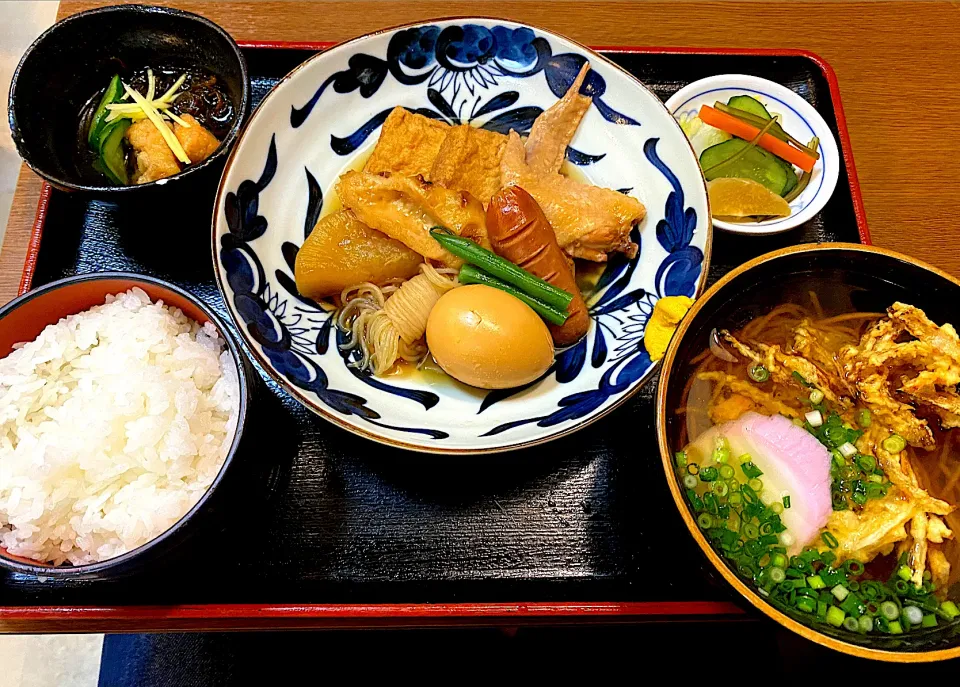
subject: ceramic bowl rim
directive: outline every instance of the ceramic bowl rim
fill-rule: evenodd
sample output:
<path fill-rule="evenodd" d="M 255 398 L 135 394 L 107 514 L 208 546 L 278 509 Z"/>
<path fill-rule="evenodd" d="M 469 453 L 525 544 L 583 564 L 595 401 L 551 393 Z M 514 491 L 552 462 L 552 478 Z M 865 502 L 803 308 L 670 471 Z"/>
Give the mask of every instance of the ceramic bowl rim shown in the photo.
<path fill-rule="evenodd" d="M 160 188 L 176 180 L 184 179 L 196 174 L 222 160 L 233 148 L 237 140 L 250 106 L 250 79 L 245 59 L 239 45 L 225 29 L 203 16 L 175 8 L 137 4 L 100 7 L 77 13 L 56 22 L 37 37 L 23 53 L 12 75 L 7 99 L 8 123 L 17 152 L 30 169 L 55 187 L 71 191 L 113 195 L 136 192 L 141 189 Z M 192 165 L 172 176 L 145 183 L 122 186 L 82 184 L 65 180 L 42 169 L 34 162 L 20 132 L 14 94 L 21 71 L 27 61 L 42 44 L 64 26 L 94 16 L 114 13 L 130 13 L 134 15 L 167 15 L 198 23 L 220 35 L 231 49 L 233 58 L 240 67 L 241 85 L 240 104 L 233 123 L 216 151 L 205 160 Z"/>
<path fill-rule="evenodd" d="M 544 444 L 570 435 L 605 417 L 624 404 L 649 383 L 660 369 L 661 361 L 654 362 L 644 376 L 606 408 L 564 429 L 540 438 L 487 448 L 450 448 L 422 446 L 388 438 L 349 423 L 312 400 L 281 376 L 258 350 L 247 341 L 243 323 L 238 321 L 230 304 L 218 254 L 217 229 L 218 219 L 226 188 L 226 180 L 238 154 L 247 131 L 252 125 L 264 103 L 299 72 L 330 52 L 383 34 L 433 23 L 476 20 L 516 24 L 566 41 L 587 55 L 622 73 L 637 86 L 649 94 L 674 124 L 695 160 L 696 156 L 692 147 L 679 125 L 659 97 L 638 78 L 622 67 L 594 50 L 560 33 L 518 20 L 484 15 L 455 15 L 424 18 L 420 20 L 386 27 L 339 42 L 310 57 L 281 78 L 264 96 L 258 105 L 244 123 L 235 145 L 228 156 L 217 190 L 211 224 L 211 246 L 215 279 L 229 316 L 236 326 L 245 350 L 273 381 L 305 408 L 340 428 L 360 437 L 387 446 L 431 455 L 486 455 L 524 449 Z M 707 209 L 702 269 L 693 298 L 698 299 L 706 290 L 713 245 L 713 224 L 705 180 L 698 164 L 697 166 Z"/>
<path fill-rule="evenodd" d="M 172 525 L 160 534 L 134 549 L 120 555 L 98 562 L 79 565 L 47 566 L 38 562 L 34 564 L 11 558 L 4 550 L 0 550 L 0 567 L 15 572 L 50 578 L 65 579 L 106 572 L 126 564 L 175 535 L 198 513 L 219 486 L 232 462 L 243 435 L 252 392 L 252 381 L 239 345 L 225 323 L 210 307 L 184 289 L 162 279 L 124 271 L 109 271 L 70 276 L 45 284 L 17 297 L 0 308 L 0 322 L 10 313 L 39 296 L 80 283 L 107 280 L 119 280 L 156 286 L 171 291 L 191 303 L 206 316 L 225 340 L 237 369 L 240 394 L 237 423 L 232 443 L 216 476 L 196 503 Z"/>
<path fill-rule="evenodd" d="M 724 231 L 747 236 L 770 236 L 790 231 L 809 221 L 823 209 L 835 192 L 842 166 L 843 154 L 832 131 L 823 116 L 808 102 L 796 92 L 780 83 L 754 75 L 738 73 L 729 73 L 709 76 L 692 82 L 682 87 L 664 102 L 672 117 L 677 113 L 673 111 L 684 103 L 675 103 L 679 96 L 689 91 L 697 91 L 705 86 L 718 87 L 727 87 L 734 91 L 738 86 L 728 84 L 732 81 L 742 79 L 755 83 L 758 89 L 764 87 L 781 93 L 773 93 L 777 97 L 793 99 L 811 109 L 815 119 L 810 125 L 820 127 L 829 134 L 836 152 L 837 172 L 813 197 L 809 205 L 799 212 L 786 218 L 775 224 L 755 226 L 713 219 L 715 226 Z M 822 178 L 826 181 L 826 169 L 821 161 Z M 697 96 L 691 94 L 684 101 Z"/>
<path fill-rule="evenodd" d="M 944 660 L 960 656 L 960 646 L 929 651 L 890 651 L 865 647 L 840 640 L 821 633 L 787 616 L 761 597 L 730 570 L 703 535 L 690 514 L 674 471 L 672 449 L 668 443 L 666 423 L 668 387 L 682 340 L 695 319 L 717 293 L 737 277 L 763 264 L 796 254 L 835 251 L 849 251 L 883 256 L 916 266 L 960 287 L 960 280 L 938 268 L 904 254 L 870 245 L 836 242 L 819 244 L 811 243 L 794 245 L 761 255 L 733 269 L 716 282 L 696 301 L 679 326 L 664 357 L 656 398 L 656 426 L 662 465 L 669 490 L 679 513 L 692 537 L 715 570 L 745 599 L 756 609 L 782 626 L 811 641 L 849 655 L 888 662 L 907 663 L 920 663 Z"/>

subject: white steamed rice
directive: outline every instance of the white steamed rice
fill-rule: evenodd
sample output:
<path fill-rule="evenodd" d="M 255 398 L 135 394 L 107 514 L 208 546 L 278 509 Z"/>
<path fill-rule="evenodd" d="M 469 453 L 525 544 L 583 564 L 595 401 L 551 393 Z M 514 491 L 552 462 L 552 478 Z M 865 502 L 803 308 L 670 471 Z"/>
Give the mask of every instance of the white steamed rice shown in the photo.
<path fill-rule="evenodd" d="M 144 291 L 134 288 L 125 293 L 107 297 L 105 304 L 47 326 L 35 341 L 23 344 L 0 362 L 0 544 L 12 554 L 55 563 L 85 564 L 112 558 L 140 546 L 167 530 L 201 499 L 223 465 L 237 425 L 240 396 L 237 366 L 212 323 L 201 326 L 175 308 L 152 302 Z"/>

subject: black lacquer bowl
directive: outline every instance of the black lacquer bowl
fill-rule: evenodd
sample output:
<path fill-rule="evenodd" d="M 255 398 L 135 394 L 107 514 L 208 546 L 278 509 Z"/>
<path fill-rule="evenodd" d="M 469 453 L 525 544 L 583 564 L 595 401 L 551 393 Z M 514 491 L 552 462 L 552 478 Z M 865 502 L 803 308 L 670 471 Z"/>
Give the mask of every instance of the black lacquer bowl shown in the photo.
<path fill-rule="evenodd" d="M 686 408 L 687 384 L 700 361 L 695 359 L 708 348 L 713 328 L 735 330 L 783 303 L 809 303 L 809 291 L 815 292 L 828 315 L 851 312 L 883 312 L 896 300 L 920 307 L 934 322 L 960 324 L 960 281 L 935 268 L 896 253 L 870 246 L 833 243 L 798 245 L 762 255 L 729 272 L 698 299 L 676 333 L 664 359 L 657 399 L 657 429 L 663 465 L 673 499 L 691 535 L 720 574 L 753 606 L 782 625 L 812 641 L 849 654 L 887 661 L 910 662 L 934 661 L 960 656 L 960 623 L 941 624 L 935 629 L 914 629 L 901 635 L 881 634 L 861 634 L 805 622 L 801 612 L 777 607 L 758 594 L 753 583 L 746 580 L 716 552 L 699 527 L 676 475 L 673 455 L 686 444 L 687 416 L 677 411 Z M 945 480 L 934 478 L 922 485 L 933 495 L 952 504 L 960 504 L 960 490 Z M 955 571 L 960 569 L 960 548 L 953 542 L 943 548 Z M 954 573 L 946 595 L 956 602 L 960 597 L 960 586 Z"/>
<path fill-rule="evenodd" d="M 28 48 L 13 76 L 9 97 L 9 125 L 19 154 L 33 170 L 57 188 L 113 196 L 154 188 L 179 188 L 184 182 L 208 176 L 218 178 L 225 158 L 234 143 L 250 106 L 249 79 L 244 58 L 234 40 L 221 28 L 201 16 L 174 9 L 137 5 L 103 7 L 74 15 L 53 25 Z M 112 186 L 104 176 L 89 169 L 91 160 L 78 151 L 78 141 L 81 137 L 81 112 L 93 95 L 104 88 L 114 73 L 123 75 L 147 67 L 210 71 L 230 99 L 236 116 L 217 151 L 204 161 L 188 167 L 174 176 L 140 185 Z"/>
<path fill-rule="evenodd" d="M 241 353 L 232 333 L 212 310 L 186 291 L 166 281 L 125 272 L 100 272 L 61 279 L 34 289 L 0 308 L 0 357 L 8 355 L 16 343 L 35 339 L 47 325 L 56 323 L 62 318 L 104 303 L 106 296 L 124 292 L 134 287 L 142 289 L 153 301 L 162 300 L 165 304 L 179 308 L 185 315 L 200 323 L 212 323 L 226 342 L 226 347 L 237 366 L 240 394 L 238 423 L 232 445 L 214 481 L 193 507 L 166 531 L 132 551 L 97 563 L 53 566 L 10 554 L 0 547 L 0 568 L 47 578 L 96 579 L 132 573 L 173 552 L 205 521 L 222 509 L 218 506 L 220 491 L 235 492 L 248 489 L 245 465 L 233 471 L 236 453 L 243 442 L 245 422 L 255 393 L 257 375 L 246 357 Z"/>

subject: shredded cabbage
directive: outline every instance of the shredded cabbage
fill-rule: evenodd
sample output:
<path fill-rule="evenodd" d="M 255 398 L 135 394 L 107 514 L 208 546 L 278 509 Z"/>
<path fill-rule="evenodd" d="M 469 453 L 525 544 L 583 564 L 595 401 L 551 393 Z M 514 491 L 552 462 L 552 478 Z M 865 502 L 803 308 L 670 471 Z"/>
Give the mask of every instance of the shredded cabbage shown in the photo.
<path fill-rule="evenodd" d="M 691 111 L 682 113 L 678 116 L 678 122 L 689 140 L 697 155 L 707 148 L 730 139 L 731 135 L 717 128 L 704 124 L 697 115 Z"/>

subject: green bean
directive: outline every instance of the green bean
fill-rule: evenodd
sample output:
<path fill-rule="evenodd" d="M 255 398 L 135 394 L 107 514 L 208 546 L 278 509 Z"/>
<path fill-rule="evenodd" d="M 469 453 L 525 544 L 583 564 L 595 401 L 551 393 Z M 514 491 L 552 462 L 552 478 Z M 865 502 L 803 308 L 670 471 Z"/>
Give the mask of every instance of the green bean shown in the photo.
<path fill-rule="evenodd" d="M 563 325 L 570 315 L 544 302 L 525 293 L 514 286 L 484 272 L 471 264 L 465 264 L 460 268 L 459 281 L 463 284 L 482 284 L 501 290 L 519 299 L 533 309 L 541 318 L 557 326 Z"/>

